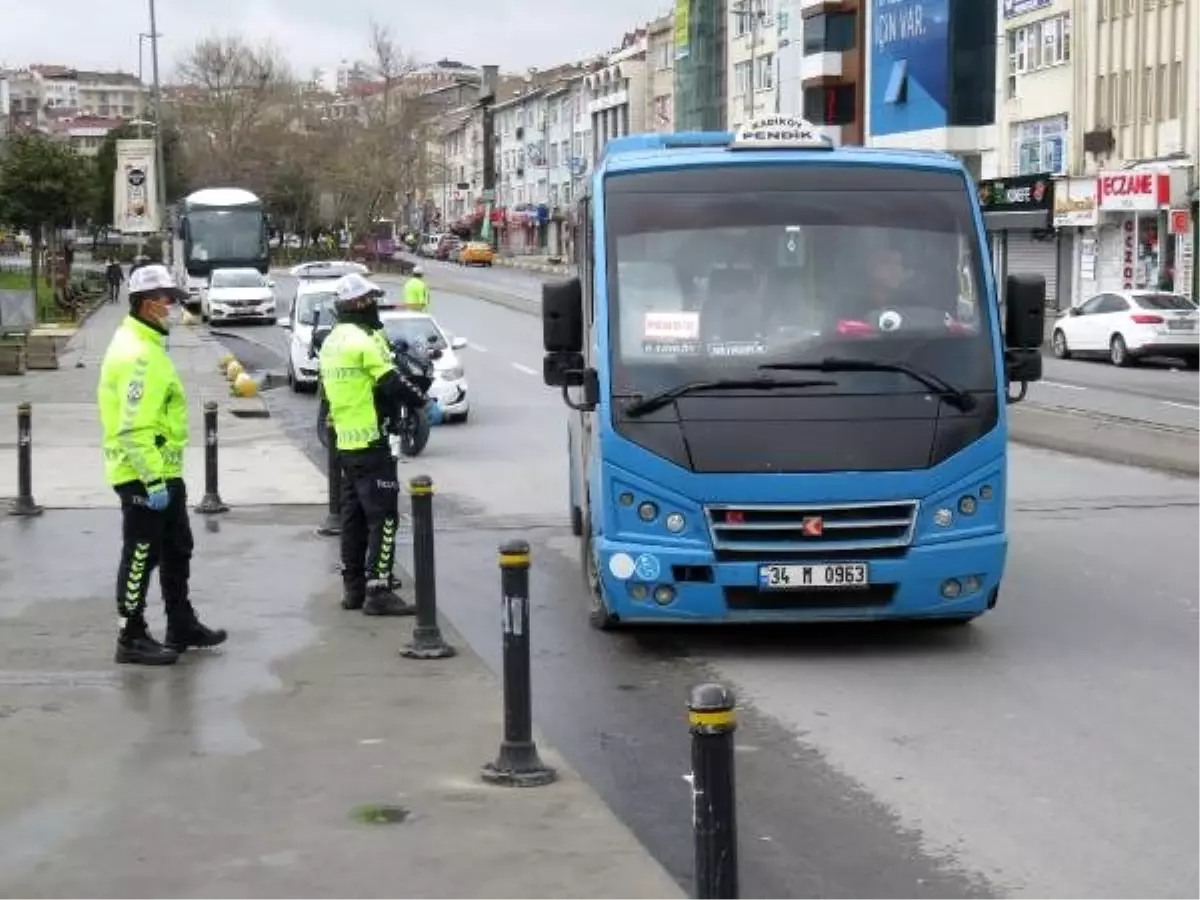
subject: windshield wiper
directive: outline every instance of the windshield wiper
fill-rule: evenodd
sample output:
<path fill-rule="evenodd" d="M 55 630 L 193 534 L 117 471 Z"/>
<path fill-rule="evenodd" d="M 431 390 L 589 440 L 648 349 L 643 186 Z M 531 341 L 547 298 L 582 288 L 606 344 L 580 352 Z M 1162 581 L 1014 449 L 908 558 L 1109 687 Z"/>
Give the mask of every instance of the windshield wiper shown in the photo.
<path fill-rule="evenodd" d="M 772 390 L 788 388 L 804 388 L 828 386 L 835 386 L 837 382 L 826 380 L 813 380 L 779 379 L 765 376 L 755 378 L 733 379 L 720 379 L 690 382 L 672 387 L 638 399 L 624 408 L 624 414 L 631 418 L 637 418 L 667 406 L 679 398 L 690 394 L 718 390 Z"/>
<path fill-rule="evenodd" d="M 934 392 L 943 400 L 961 411 L 966 412 L 975 408 L 976 400 L 970 393 L 946 381 L 932 372 L 901 362 L 891 362 L 839 357 L 827 357 L 815 362 L 790 362 L 767 363 L 759 366 L 759 370 L 776 371 L 811 371 L 826 372 L 881 371 L 902 373 L 919 382 Z"/>

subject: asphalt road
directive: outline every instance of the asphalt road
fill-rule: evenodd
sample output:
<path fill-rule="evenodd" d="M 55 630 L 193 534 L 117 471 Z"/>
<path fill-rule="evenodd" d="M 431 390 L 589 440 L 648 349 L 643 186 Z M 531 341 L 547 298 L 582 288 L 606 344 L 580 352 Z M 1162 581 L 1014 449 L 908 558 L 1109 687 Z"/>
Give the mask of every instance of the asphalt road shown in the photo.
<path fill-rule="evenodd" d="M 403 466 L 402 474 L 429 473 L 437 484 L 439 603 L 459 631 L 496 667 L 499 653 L 497 543 L 523 535 L 534 545 L 533 619 L 535 711 L 539 726 L 683 884 L 691 871 L 689 768 L 683 702 L 690 685 L 715 676 L 733 682 L 743 703 L 737 766 L 744 896 L 847 897 L 1008 896 L 1197 897 L 1198 688 L 1197 482 L 1018 446 L 1011 453 L 1010 569 L 998 609 L 967 629 L 833 628 L 595 633 L 587 627 L 577 554 L 566 523 L 565 422 L 560 399 L 539 380 L 540 323 L 528 314 L 449 291 L 431 266 L 434 311 L 447 329 L 471 341 L 463 356 L 475 403 L 470 424 L 438 427 L 425 454 Z M 267 392 L 272 412 L 319 462 L 312 399 L 280 389 Z M 250 364 L 277 368 L 285 332 L 268 327 L 242 330 L 259 345 L 226 339 Z M 454 272 L 458 285 L 477 281 L 483 294 L 522 275 Z M 1128 377 L 1085 362 L 1066 366 L 1095 380 Z M 1162 394 L 1177 374 L 1132 370 Z"/>

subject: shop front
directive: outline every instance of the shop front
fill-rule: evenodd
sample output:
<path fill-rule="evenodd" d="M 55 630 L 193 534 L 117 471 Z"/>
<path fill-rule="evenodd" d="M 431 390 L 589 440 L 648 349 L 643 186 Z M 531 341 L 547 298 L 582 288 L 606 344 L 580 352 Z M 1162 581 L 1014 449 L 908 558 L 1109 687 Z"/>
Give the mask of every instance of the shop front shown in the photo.
<path fill-rule="evenodd" d="M 1059 294 L 1060 307 L 1077 306 L 1096 292 L 1097 230 L 1098 219 L 1097 200 L 1097 179 L 1093 177 L 1057 178 L 1054 185 L 1053 208 L 1053 225 L 1059 236 L 1060 259 L 1066 259 L 1067 265 L 1060 270 L 1069 276 L 1069 285 L 1060 279 Z"/>
<path fill-rule="evenodd" d="M 992 252 L 992 264 L 998 283 L 1003 285 L 1009 273 L 1035 274 L 1045 277 L 1047 303 L 1053 305 L 1058 302 L 1060 281 L 1065 283 L 1066 302 L 1070 297 L 1069 278 L 1060 279 L 1059 242 L 1052 224 L 1054 181 L 1049 173 L 982 180 L 978 185 L 980 205 Z"/>
<path fill-rule="evenodd" d="M 1165 168 L 1101 171 L 1097 177 L 1097 197 L 1098 223 L 1096 231 L 1094 292 L 1142 289 L 1190 291 L 1190 286 L 1177 273 L 1181 240 L 1171 233 L 1174 223 L 1170 214 L 1171 172 Z"/>

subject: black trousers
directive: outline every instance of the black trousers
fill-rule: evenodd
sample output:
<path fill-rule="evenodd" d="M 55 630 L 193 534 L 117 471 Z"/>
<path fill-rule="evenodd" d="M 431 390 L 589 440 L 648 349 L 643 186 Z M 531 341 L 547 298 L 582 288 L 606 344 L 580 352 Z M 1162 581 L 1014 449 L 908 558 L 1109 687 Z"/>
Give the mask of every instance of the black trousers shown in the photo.
<path fill-rule="evenodd" d="M 109 288 L 109 293 L 108 297 L 110 302 L 115 302 L 118 300 L 120 292 L 121 284 L 120 282 L 109 282 L 108 286 Z"/>
<path fill-rule="evenodd" d="M 348 591 L 363 592 L 369 582 L 382 582 L 391 586 L 395 560 L 395 547 L 398 524 L 399 492 L 397 463 L 387 448 L 342 452 L 338 455 L 342 466 L 340 506 L 341 526 L 341 556 L 344 585 Z"/>
<path fill-rule="evenodd" d="M 123 542 L 116 586 L 118 615 L 126 619 L 140 619 L 143 615 L 152 575 L 156 567 L 169 624 L 186 625 L 193 621 L 195 615 L 189 599 L 190 563 L 195 545 L 188 515 L 186 488 L 183 479 L 171 479 L 166 483 L 171 500 L 164 511 L 155 511 L 146 506 L 147 490 L 141 482 L 130 482 L 114 487 L 121 501 Z"/>

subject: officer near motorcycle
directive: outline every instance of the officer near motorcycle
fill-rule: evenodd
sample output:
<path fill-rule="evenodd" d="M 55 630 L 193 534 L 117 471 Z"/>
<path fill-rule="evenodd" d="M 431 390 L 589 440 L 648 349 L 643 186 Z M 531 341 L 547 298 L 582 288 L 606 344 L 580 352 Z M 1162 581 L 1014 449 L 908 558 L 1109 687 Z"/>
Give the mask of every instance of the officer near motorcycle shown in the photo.
<path fill-rule="evenodd" d="M 117 604 L 120 626 L 115 657 L 117 664 L 172 665 L 190 647 L 210 648 L 226 641 L 227 632 L 202 625 L 189 599 L 190 563 L 194 546 L 188 515 L 182 462 L 188 439 L 188 402 L 180 379 L 166 347 L 171 302 L 187 299 L 163 265 L 148 264 L 134 271 L 129 278 L 130 313 L 115 333 L 101 365 L 97 399 L 102 427 L 106 476 L 121 501 L 123 541 L 117 579 Z M 158 568 L 167 621 L 165 645 L 153 639 L 143 615 L 154 568 Z"/>
<path fill-rule="evenodd" d="M 379 616 L 409 616 L 415 610 L 393 591 L 400 583 L 394 578 L 395 544 L 399 513 L 399 491 L 397 463 L 391 452 L 388 434 L 402 404 L 421 406 L 426 402 L 423 393 L 397 369 L 379 317 L 378 302 L 383 290 L 359 274 L 347 274 L 337 282 L 335 304 L 337 323 L 321 345 L 319 356 L 320 380 L 336 436 L 337 457 L 342 467 L 340 507 L 341 519 L 341 554 L 344 590 L 342 608 Z"/>

